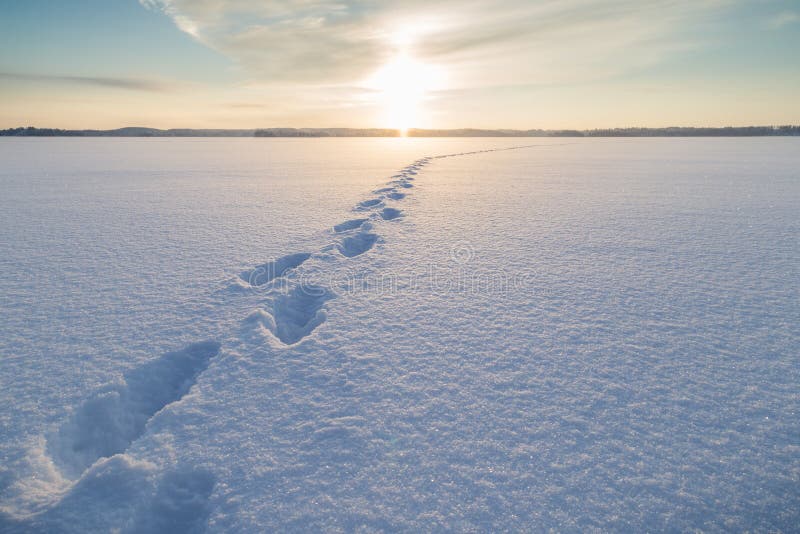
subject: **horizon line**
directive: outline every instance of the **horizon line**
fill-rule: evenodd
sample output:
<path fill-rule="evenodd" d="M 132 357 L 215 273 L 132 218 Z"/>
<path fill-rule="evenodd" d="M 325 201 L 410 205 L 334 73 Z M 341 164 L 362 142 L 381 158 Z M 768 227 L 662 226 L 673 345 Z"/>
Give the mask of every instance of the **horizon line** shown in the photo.
<path fill-rule="evenodd" d="M 279 127 L 235 128 L 158 128 L 142 126 L 126 126 L 109 129 L 85 128 L 81 129 L 45 128 L 30 126 L 22 126 L 0 129 L 0 137 L 35 137 L 48 136 L 89 137 L 108 136 L 131 137 L 418 137 L 581 137 L 668 136 L 713 136 L 718 133 L 730 136 L 800 136 L 800 125 L 787 124 L 775 125 L 719 126 L 675 126 L 659 127 L 637 126 L 583 129 L 564 128 L 558 129 L 535 128 L 529 129 L 497 128 L 391 128 L 371 127 L 365 128 L 343 127 Z"/>

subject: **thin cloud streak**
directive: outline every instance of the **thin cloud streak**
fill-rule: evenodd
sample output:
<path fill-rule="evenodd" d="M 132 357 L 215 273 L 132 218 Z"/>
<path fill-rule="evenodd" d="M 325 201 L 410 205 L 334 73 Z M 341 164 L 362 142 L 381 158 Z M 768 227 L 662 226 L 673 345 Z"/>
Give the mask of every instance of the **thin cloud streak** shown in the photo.
<path fill-rule="evenodd" d="M 794 24 L 800 23 L 800 13 L 790 11 L 786 11 L 778 14 L 768 20 L 767 25 L 774 29 L 779 29 Z"/>
<path fill-rule="evenodd" d="M 0 79 L 9 81 L 53 83 L 66 83 L 87 85 L 136 91 L 155 92 L 169 92 L 174 88 L 170 85 L 165 83 L 152 80 L 125 78 L 100 77 L 65 75 L 53 75 L 31 74 L 7 72 L 0 72 Z"/>

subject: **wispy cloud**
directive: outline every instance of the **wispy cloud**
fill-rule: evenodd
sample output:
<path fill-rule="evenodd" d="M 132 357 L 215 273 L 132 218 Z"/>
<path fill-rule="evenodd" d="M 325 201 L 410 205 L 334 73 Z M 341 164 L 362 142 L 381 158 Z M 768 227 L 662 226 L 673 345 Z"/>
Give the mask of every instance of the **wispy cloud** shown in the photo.
<path fill-rule="evenodd" d="M 800 23 L 800 13 L 791 11 L 785 11 L 780 13 L 779 13 L 768 19 L 767 24 L 770 27 L 776 29 L 781 28 L 793 24 Z"/>
<path fill-rule="evenodd" d="M 401 2 L 385 0 L 287 0 L 268 2 L 257 0 L 139 0 L 148 8 L 160 10 L 170 16 L 178 27 L 202 43 L 232 58 L 249 78 L 268 82 L 357 83 L 373 72 L 395 52 L 397 34 L 410 33 L 409 43 L 417 60 L 447 65 L 452 83 L 464 87 L 496 84 L 525 84 L 605 77 L 652 64 L 697 45 L 685 37 L 686 29 L 710 22 L 718 9 L 735 0 L 505 0 L 491 3 L 475 0 L 408 0 Z"/>
<path fill-rule="evenodd" d="M 62 75 L 50 75 L 4 72 L 0 72 L 0 79 L 11 81 L 55 83 L 64 83 L 88 85 L 136 91 L 157 92 L 166 92 L 171 90 L 171 86 L 165 83 L 154 80 L 123 78 Z"/>

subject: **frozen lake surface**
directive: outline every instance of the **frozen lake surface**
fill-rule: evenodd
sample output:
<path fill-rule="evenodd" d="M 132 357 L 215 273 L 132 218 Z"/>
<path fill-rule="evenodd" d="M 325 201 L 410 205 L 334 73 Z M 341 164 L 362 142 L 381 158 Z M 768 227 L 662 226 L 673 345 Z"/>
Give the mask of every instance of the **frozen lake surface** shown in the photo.
<path fill-rule="evenodd" d="M 465 530 L 796 530 L 800 516 L 800 139 L 20 139 L 0 141 L 0 531 L 259 532 L 274 530 L 392 531 Z"/>

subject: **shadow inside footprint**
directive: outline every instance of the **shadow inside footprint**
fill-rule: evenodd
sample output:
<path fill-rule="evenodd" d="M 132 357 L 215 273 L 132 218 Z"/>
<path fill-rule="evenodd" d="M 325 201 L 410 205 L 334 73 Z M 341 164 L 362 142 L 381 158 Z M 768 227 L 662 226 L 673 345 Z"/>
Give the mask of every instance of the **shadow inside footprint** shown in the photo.
<path fill-rule="evenodd" d="M 325 302 L 333 298 L 333 294 L 324 287 L 312 285 L 302 285 L 295 287 L 286 294 L 281 294 L 275 297 L 272 304 L 272 318 L 275 324 L 266 324 L 267 328 L 283 343 L 289 345 L 296 343 L 306 337 L 316 328 L 325 321 L 327 317 L 323 308 Z"/>
<path fill-rule="evenodd" d="M 381 204 L 382 200 L 380 198 L 376 198 L 374 199 L 366 200 L 359 203 L 357 207 L 360 209 L 366 209 L 377 206 L 377 205 Z"/>
<path fill-rule="evenodd" d="M 336 246 L 341 254 L 346 257 L 355 257 L 371 249 L 378 240 L 378 235 L 370 233 L 365 233 L 364 232 L 345 238 Z"/>
<path fill-rule="evenodd" d="M 278 277 L 282 276 L 291 270 L 299 266 L 311 257 L 311 253 L 296 253 L 287 255 L 270 262 L 264 264 L 252 270 L 241 274 L 240 277 L 253 286 L 258 286 L 266 284 Z"/>
<path fill-rule="evenodd" d="M 388 207 L 383 209 L 380 213 L 381 217 L 385 220 L 392 220 L 397 218 L 401 216 L 402 212 L 398 209 Z"/>
<path fill-rule="evenodd" d="M 369 219 L 363 218 L 350 220 L 336 225 L 333 228 L 336 233 L 339 233 L 355 229 L 359 227 Z"/>

